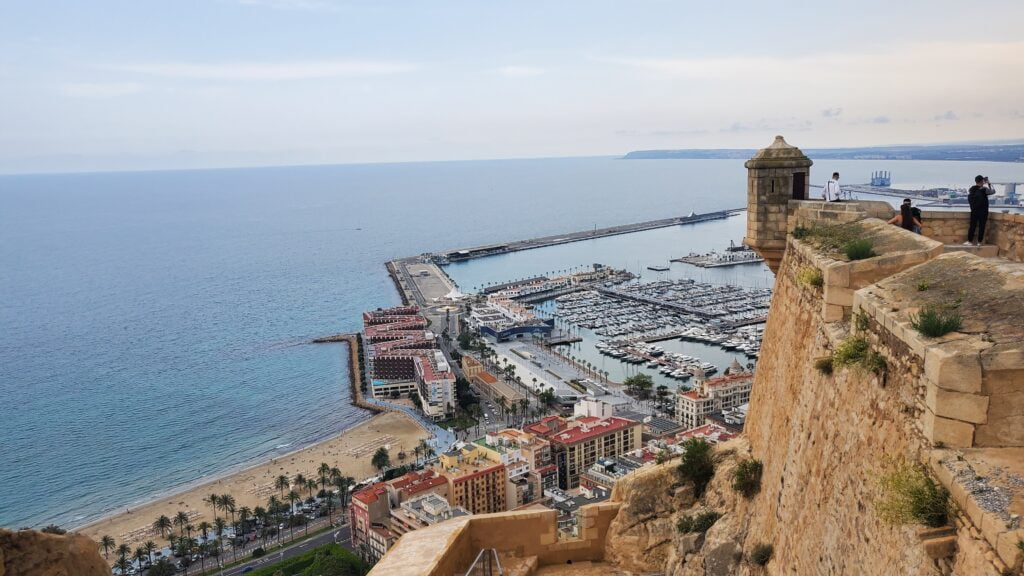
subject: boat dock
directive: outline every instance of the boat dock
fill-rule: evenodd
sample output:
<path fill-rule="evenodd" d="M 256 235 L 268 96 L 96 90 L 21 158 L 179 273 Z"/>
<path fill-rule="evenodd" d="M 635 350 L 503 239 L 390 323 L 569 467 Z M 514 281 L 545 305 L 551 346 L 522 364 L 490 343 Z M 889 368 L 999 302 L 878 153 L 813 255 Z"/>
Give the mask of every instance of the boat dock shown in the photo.
<path fill-rule="evenodd" d="M 751 250 L 741 250 L 724 253 L 725 254 L 712 251 L 706 254 L 698 254 L 692 253 L 689 255 L 672 259 L 671 262 L 679 262 L 693 265 L 704 268 L 726 267 L 754 263 L 764 262 L 763 258 L 755 252 Z"/>
<path fill-rule="evenodd" d="M 554 236 L 549 236 L 498 244 L 492 244 L 434 254 L 432 256 L 435 261 L 441 264 L 468 260 L 478 258 L 593 239 L 656 229 L 723 219 L 744 212 L 747 208 L 737 208 L 701 214 L 691 214 L 687 216 L 669 218 L 603 228 L 597 228 Z"/>

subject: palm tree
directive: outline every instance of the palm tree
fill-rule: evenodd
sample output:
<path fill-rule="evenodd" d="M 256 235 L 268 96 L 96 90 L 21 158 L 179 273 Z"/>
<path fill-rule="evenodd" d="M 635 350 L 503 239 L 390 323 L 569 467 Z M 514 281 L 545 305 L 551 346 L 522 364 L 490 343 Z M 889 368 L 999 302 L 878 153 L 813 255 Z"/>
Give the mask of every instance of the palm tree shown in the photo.
<path fill-rule="evenodd" d="M 219 507 L 227 513 L 231 513 L 232 524 L 234 520 L 235 506 L 235 499 L 230 495 L 226 494 L 218 498 L 219 503 Z"/>
<path fill-rule="evenodd" d="M 529 406 L 529 401 L 526 397 L 519 400 L 520 412 L 523 416 L 525 422 L 527 415 L 527 410 Z"/>
<path fill-rule="evenodd" d="M 109 559 L 109 550 L 115 547 L 116 543 L 113 537 L 107 535 L 103 535 L 100 540 L 100 546 L 103 550 L 104 555 L 105 559 Z"/>
<path fill-rule="evenodd" d="M 273 518 L 273 523 L 278 535 L 278 540 L 280 543 L 281 531 L 278 527 L 279 522 L 278 519 L 279 513 L 282 503 L 276 496 L 271 496 L 268 500 L 268 510 Z"/>
<path fill-rule="evenodd" d="M 130 563 L 126 557 L 121 557 L 115 562 L 115 566 L 119 571 L 120 574 L 123 575 L 127 574 L 130 567 Z"/>
<path fill-rule="evenodd" d="M 267 510 L 262 507 L 258 506 L 253 509 L 253 517 L 259 520 L 263 527 L 260 534 L 262 543 L 265 544 L 265 539 L 267 532 L 267 526 L 269 522 Z"/>
<path fill-rule="evenodd" d="M 386 468 L 390 465 L 390 457 L 386 448 L 380 446 L 374 454 L 371 460 L 372 465 L 382 474 Z"/>
<path fill-rule="evenodd" d="M 308 491 L 310 499 L 313 497 L 313 490 L 317 489 L 318 482 L 314 479 L 311 478 L 306 480 L 306 487 Z"/>
<path fill-rule="evenodd" d="M 322 462 L 318 470 L 320 478 L 321 489 L 325 490 L 328 482 L 329 477 L 331 473 L 331 468 L 326 462 Z"/>
<path fill-rule="evenodd" d="M 292 490 L 286 495 L 290 503 L 289 525 L 290 533 L 292 537 L 292 540 L 294 540 L 294 532 L 291 519 L 294 515 L 295 507 L 295 502 L 302 499 L 296 491 Z"/>
<path fill-rule="evenodd" d="M 218 537 L 218 544 L 221 555 L 223 552 L 223 534 L 226 527 L 226 522 L 223 518 L 217 517 L 214 522 L 214 530 Z"/>
<path fill-rule="evenodd" d="M 293 485 L 300 490 L 306 486 L 307 479 L 304 475 L 300 473 L 295 476 L 293 480 Z"/>
<path fill-rule="evenodd" d="M 183 537 L 177 538 L 177 543 L 175 547 L 175 551 L 177 555 L 183 556 L 181 564 L 185 567 L 185 574 L 188 575 L 188 566 L 190 562 L 191 543 L 190 539 Z"/>
<path fill-rule="evenodd" d="M 165 537 L 172 527 L 172 521 L 165 515 L 161 515 L 152 525 L 155 530 L 159 531 L 161 537 Z"/>
<path fill-rule="evenodd" d="M 188 523 L 189 519 L 187 514 L 183 511 L 179 511 L 173 520 L 174 524 L 178 526 L 181 536 L 183 536 L 185 527 Z"/>
<path fill-rule="evenodd" d="M 508 406 L 508 402 L 505 396 L 500 396 L 497 401 L 497 404 L 502 414 L 504 414 Z"/>
<path fill-rule="evenodd" d="M 247 521 L 253 516 L 253 511 L 248 507 L 243 507 L 238 510 L 239 517 L 240 531 L 243 538 L 243 551 L 245 546 L 246 541 L 244 538 L 245 534 L 247 533 L 246 526 Z M 238 534 L 236 531 L 236 537 Z"/>
<path fill-rule="evenodd" d="M 127 544 L 123 543 L 117 547 L 116 552 L 120 559 L 126 559 L 131 552 L 130 548 Z"/>
<path fill-rule="evenodd" d="M 219 508 L 221 501 L 221 496 L 211 493 L 204 500 L 204 502 L 209 503 L 213 510 L 213 517 L 215 518 L 217 515 L 217 509 Z"/>
<path fill-rule="evenodd" d="M 156 542 L 151 541 L 147 541 L 143 546 L 147 553 L 149 557 L 150 564 L 154 563 L 153 562 L 153 553 L 157 548 Z"/>
<path fill-rule="evenodd" d="M 279 489 L 282 500 L 284 497 L 284 490 L 290 488 L 290 481 L 288 476 L 282 474 L 277 477 L 275 481 L 275 487 Z"/>
<path fill-rule="evenodd" d="M 518 411 L 518 404 L 514 402 L 513 402 L 510 407 L 510 411 L 513 421 L 515 420 L 516 415 Z M 506 416 L 506 426 L 508 423 L 508 419 Z"/>
<path fill-rule="evenodd" d="M 137 547 L 134 552 L 132 556 L 133 560 L 138 563 L 139 570 L 141 573 L 144 560 L 146 560 L 148 556 L 146 550 L 142 547 Z"/>
<path fill-rule="evenodd" d="M 205 572 L 205 553 L 208 548 L 208 533 L 212 527 L 209 522 L 204 521 L 199 524 L 198 528 L 203 538 L 203 542 L 200 548 L 201 568 Z"/>
<path fill-rule="evenodd" d="M 421 439 L 418 445 L 422 454 L 424 455 L 424 461 L 428 460 L 427 454 L 430 447 L 426 439 Z"/>

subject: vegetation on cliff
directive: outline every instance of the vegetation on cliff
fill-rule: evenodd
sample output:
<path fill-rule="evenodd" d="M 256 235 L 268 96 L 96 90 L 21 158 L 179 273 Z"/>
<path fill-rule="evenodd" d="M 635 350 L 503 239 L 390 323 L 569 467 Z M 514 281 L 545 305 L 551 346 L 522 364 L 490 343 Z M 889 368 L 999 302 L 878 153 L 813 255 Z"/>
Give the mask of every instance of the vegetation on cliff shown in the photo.
<path fill-rule="evenodd" d="M 962 317 L 956 308 L 931 305 L 925 305 L 918 314 L 910 316 L 911 324 L 916 331 L 925 337 L 937 338 L 951 332 L 959 330 L 962 324 Z"/>
<path fill-rule="evenodd" d="M 692 483 L 695 495 L 698 499 L 702 496 L 714 474 L 714 462 L 712 456 L 712 447 L 707 441 L 701 438 L 690 438 L 683 443 L 684 452 L 677 470 L 682 481 Z"/>
<path fill-rule="evenodd" d="M 760 490 L 763 466 L 760 461 L 753 459 L 747 459 L 739 462 L 733 472 L 733 481 L 732 488 L 747 498 L 750 498 L 757 494 Z"/>
<path fill-rule="evenodd" d="M 930 527 L 941 527 L 947 523 L 950 510 L 948 492 L 934 483 L 922 467 L 903 462 L 896 462 L 892 469 L 881 477 L 880 486 L 883 496 L 875 505 L 880 517 L 893 524 L 903 524 L 918 523 Z"/>

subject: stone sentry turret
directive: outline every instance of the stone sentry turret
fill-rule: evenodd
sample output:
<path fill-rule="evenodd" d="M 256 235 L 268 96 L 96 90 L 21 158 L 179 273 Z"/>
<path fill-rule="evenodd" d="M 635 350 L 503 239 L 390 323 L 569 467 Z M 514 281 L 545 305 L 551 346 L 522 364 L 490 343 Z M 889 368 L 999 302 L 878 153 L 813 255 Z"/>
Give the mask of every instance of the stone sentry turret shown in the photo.
<path fill-rule="evenodd" d="M 796 147 L 789 145 L 780 134 L 771 145 L 757 152 L 745 165 L 748 170 L 748 222 L 745 242 L 763 257 L 772 271 L 776 273 L 785 250 L 788 230 L 788 206 L 790 200 L 809 200 L 809 172 L 813 162 Z"/>

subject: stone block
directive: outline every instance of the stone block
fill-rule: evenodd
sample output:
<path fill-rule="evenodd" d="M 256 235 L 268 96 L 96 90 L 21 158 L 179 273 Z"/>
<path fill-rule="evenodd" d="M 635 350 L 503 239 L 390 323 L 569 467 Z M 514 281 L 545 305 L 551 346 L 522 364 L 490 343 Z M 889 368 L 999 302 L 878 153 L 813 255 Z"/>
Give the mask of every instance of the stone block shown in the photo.
<path fill-rule="evenodd" d="M 990 414 L 990 422 L 979 426 L 975 435 L 975 445 L 981 447 L 991 447 L 1024 446 L 1024 414 L 996 419 Z"/>
<path fill-rule="evenodd" d="M 849 308 L 853 306 L 854 296 L 854 290 L 847 288 L 826 285 L 824 291 L 824 299 L 826 303 Z"/>
<path fill-rule="evenodd" d="M 840 263 L 834 263 L 824 268 L 823 273 L 825 284 L 827 286 L 848 287 L 850 282 L 850 271 L 848 265 Z"/>
<path fill-rule="evenodd" d="M 925 400 L 926 406 L 938 416 L 979 424 L 983 424 L 987 421 L 989 397 L 944 390 L 930 383 L 927 387 Z"/>
<path fill-rule="evenodd" d="M 1008 394 L 1024 390 L 1024 368 L 1020 368 L 1013 370 L 986 370 L 984 374 L 983 385 L 983 392 L 991 395 Z"/>
<path fill-rule="evenodd" d="M 997 544 L 999 535 L 1008 531 L 1005 521 L 1001 519 L 994 514 L 987 511 L 983 513 L 983 520 L 980 528 L 983 536 L 990 544 L 994 549 Z"/>
<path fill-rule="evenodd" d="M 943 389 L 967 393 L 979 393 L 982 389 L 982 374 L 980 358 L 977 350 L 961 342 L 951 342 L 940 345 L 929 347 L 925 355 L 925 376 L 937 386 Z"/>
<path fill-rule="evenodd" d="M 954 555 L 956 550 L 957 540 L 957 536 L 943 536 L 943 537 L 926 540 L 922 543 L 925 552 L 931 559 L 936 560 L 944 558 L 948 558 Z"/>
<path fill-rule="evenodd" d="M 1012 570 L 1020 570 L 1024 561 L 1024 553 L 1018 547 L 1018 542 L 1024 540 L 1024 530 L 1004 532 L 1000 534 L 995 547 L 998 557 Z"/>
<path fill-rule="evenodd" d="M 826 303 L 823 306 L 823 320 L 826 322 L 835 322 L 843 320 L 844 316 L 844 307 Z"/>
<path fill-rule="evenodd" d="M 949 486 L 950 494 L 953 501 L 961 510 L 966 510 L 967 501 L 970 496 L 964 487 L 959 483 L 954 481 Z"/>
<path fill-rule="evenodd" d="M 964 510 L 965 513 L 970 520 L 973 526 L 978 532 L 979 534 L 984 521 L 985 512 L 978 504 L 975 498 L 969 496 L 966 503 Z"/>
<path fill-rule="evenodd" d="M 934 444 L 940 442 L 949 447 L 956 448 L 963 448 L 972 447 L 974 440 L 974 426 L 968 423 L 937 416 L 930 409 L 926 409 L 922 419 L 924 436 Z"/>

